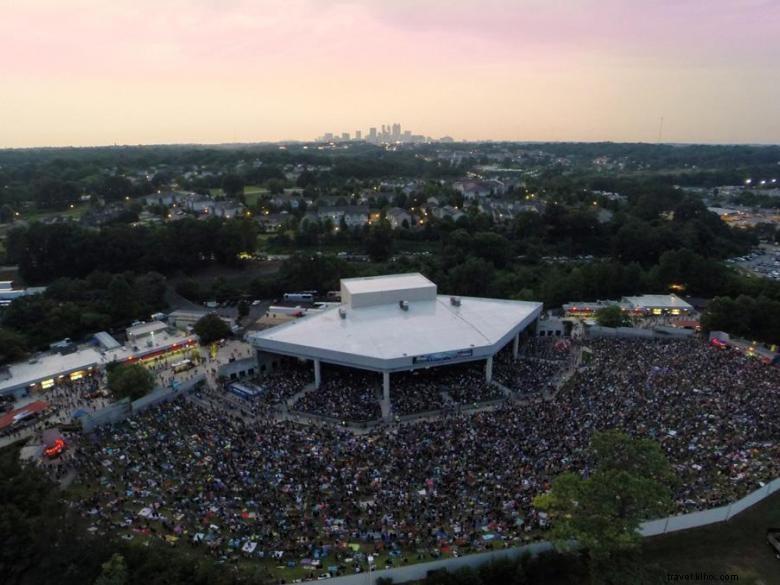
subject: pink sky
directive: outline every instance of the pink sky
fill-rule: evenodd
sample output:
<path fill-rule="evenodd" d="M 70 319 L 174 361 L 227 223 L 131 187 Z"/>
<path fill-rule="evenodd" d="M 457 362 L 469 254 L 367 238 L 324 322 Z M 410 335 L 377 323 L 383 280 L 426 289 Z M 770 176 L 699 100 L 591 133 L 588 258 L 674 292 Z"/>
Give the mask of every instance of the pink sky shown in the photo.
<path fill-rule="evenodd" d="M 689 142 L 780 142 L 780 0 L 64 0 L 0 0 L 0 146 L 256 141 L 312 138 L 327 131 L 342 132 L 399 121 L 407 128 L 435 137 L 449 135 L 464 139 L 657 141 L 659 119 L 664 116 L 664 140 Z"/>

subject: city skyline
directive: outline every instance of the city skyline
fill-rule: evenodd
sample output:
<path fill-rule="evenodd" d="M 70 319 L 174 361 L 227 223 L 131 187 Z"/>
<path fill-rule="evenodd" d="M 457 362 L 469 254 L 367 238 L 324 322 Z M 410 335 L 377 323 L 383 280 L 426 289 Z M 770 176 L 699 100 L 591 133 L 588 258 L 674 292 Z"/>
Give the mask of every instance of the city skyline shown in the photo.
<path fill-rule="evenodd" d="M 378 144 L 383 143 L 413 143 L 429 141 L 446 141 L 450 142 L 454 140 L 451 136 L 446 136 L 435 138 L 421 134 L 417 134 L 407 129 L 402 130 L 402 124 L 398 122 L 386 123 L 379 126 L 371 126 L 364 131 L 359 129 L 352 132 L 347 131 L 331 132 L 326 132 L 322 135 L 314 139 L 314 142 L 329 142 L 362 141 Z"/>
<path fill-rule="evenodd" d="M 0 147 L 132 144 L 310 141 L 328 128 L 364 131 L 380 119 L 400 120 L 421 135 L 435 137 L 450 135 L 462 140 L 699 142 L 704 143 L 780 143 L 780 86 L 775 72 L 780 50 L 780 3 L 764 0 L 699 2 L 686 0 L 638 4 L 629 0 L 573 0 L 562 4 L 533 0 L 391 1 L 279 0 L 178 0 L 118 2 L 31 0 L 24 3 L 0 0 L 0 91 L 4 101 L 0 113 Z"/>

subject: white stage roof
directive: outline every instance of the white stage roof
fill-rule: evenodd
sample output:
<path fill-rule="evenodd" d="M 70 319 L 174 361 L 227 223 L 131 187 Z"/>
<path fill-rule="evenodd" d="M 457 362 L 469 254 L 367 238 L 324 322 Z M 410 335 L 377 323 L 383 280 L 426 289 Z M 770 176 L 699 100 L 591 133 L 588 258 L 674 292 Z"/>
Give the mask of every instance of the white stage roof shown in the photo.
<path fill-rule="evenodd" d="M 487 357 L 495 353 L 521 331 L 538 318 L 542 308 L 542 303 L 464 297 L 460 297 L 460 306 L 453 305 L 449 296 L 435 296 L 432 300 L 408 301 L 408 310 L 403 310 L 397 302 L 355 308 L 345 305 L 249 335 L 247 339 L 259 350 L 363 368 L 388 371 L 424 367 L 437 363 L 452 363 Z M 426 288 L 433 283 L 421 276 Z M 383 293 L 380 289 L 371 292 Z"/>

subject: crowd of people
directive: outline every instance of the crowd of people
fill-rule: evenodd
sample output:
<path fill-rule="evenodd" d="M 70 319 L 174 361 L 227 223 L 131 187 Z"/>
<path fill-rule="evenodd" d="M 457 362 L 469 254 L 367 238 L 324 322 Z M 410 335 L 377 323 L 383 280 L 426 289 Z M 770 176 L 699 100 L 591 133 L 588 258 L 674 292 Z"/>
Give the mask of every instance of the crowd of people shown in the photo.
<path fill-rule="evenodd" d="M 304 389 L 306 385 L 313 382 L 313 375 L 310 368 L 305 368 L 296 364 L 289 363 L 282 369 L 274 371 L 257 380 L 257 384 L 263 388 L 264 393 L 263 398 L 265 402 L 272 405 L 285 403 Z"/>
<path fill-rule="evenodd" d="M 547 518 L 532 506 L 533 497 L 545 491 L 553 478 L 564 471 L 589 472 L 588 448 L 593 431 L 615 428 L 659 441 L 680 480 L 674 488 L 677 513 L 707 508 L 735 500 L 780 475 L 780 377 L 777 369 L 731 351 L 713 348 L 697 340 L 668 341 L 603 339 L 586 341 L 588 359 L 568 383 L 547 398 L 531 395 L 524 404 L 508 401 L 497 409 L 426 419 L 418 423 L 385 426 L 359 434 L 333 425 L 302 425 L 268 413 L 241 417 L 218 400 L 183 399 L 157 406 L 118 425 L 100 429 L 90 442 L 82 442 L 73 461 L 86 495 L 76 504 L 99 532 L 149 535 L 201 543 L 216 554 L 236 554 L 250 542 L 252 554 L 298 559 L 325 554 L 336 560 L 349 543 L 371 543 L 376 549 L 412 551 L 445 545 L 463 552 L 482 550 L 495 542 L 519 543 L 535 537 Z M 351 410 L 365 391 L 367 404 L 378 405 L 379 377 L 368 382 L 362 373 L 324 373 L 322 392 L 305 394 L 300 407 L 329 416 L 367 416 L 368 406 L 356 413 Z"/>
<path fill-rule="evenodd" d="M 14 409 L 15 397 L 12 395 L 4 395 L 0 397 L 0 414 Z"/>
<path fill-rule="evenodd" d="M 100 389 L 105 385 L 100 374 L 85 376 L 76 380 L 71 380 L 67 378 L 60 380 L 51 388 L 46 391 L 42 398 L 47 401 L 54 410 L 60 413 L 60 422 L 70 422 L 72 415 L 80 410 L 87 412 L 92 412 L 110 403 L 108 393 Z"/>
<path fill-rule="evenodd" d="M 556 381 L 564 371 L 560 361 L 537 359 L 522 356 L 515 360 L 508 354 L 503 352 L 498 354 L 494 371 L 494 380 L 504 386 L 517 395 L 522 396 L 543 392 L 552 389 Z"/>
<path fill-rule="evenodd" d="M 379 420 L 382 416 L 380 400 L 381 386 L 381 378 L 379 374 L 335 367 L 323 367 L 321 388 L 311 390 L 302 396 L 293 404 L 292 409 L 297 412 L 335 419 L 340 421 L 359 422 L 357 423 Z"/>
<path fill-rule="evenodd" d="M 525 341 L 522 354 L 526 357 L 546 360 L 561 361 L 569 360 L 570 352 L 571 340 L 566 338 L 546 336 L 530 337 Z"/>
<path fill-rule="evenodd" d="M 446 401 L 443 397 L 442 392 L 444 388 L 437 376 L 435 369 L 419 370 L 391 375 L 391 400 L 393 413 L 397 416 L 405 416 L 422 413 L 437 411 L 445 407 Z"/>
<path fill-rule="evenodd" d="M 445 388 L 450 399 L 458 406 L 473 406 L 485 402 L 503 399 L 505 397 L 500 387 L 487 382 L 483 366 L 466 365 L 446 369 L 442 377 L 442 384 Z"/>
<path fill-rule="evenodd" d="M 104 377 L 98 374 L 84 376 L 75 380 L 65 377 L 57 380 L 54 385 L 44 391 L 36 398 L 47 403 L 47 408 L 21 419 L 15 424 L 0 430 L 0 437 L 18 438 L 29 435 L 32 431 L 36 431 L 53 425 L 70 423 L 78 415 L 84 413 L 89 414 L 107 405 L 111 401 L 107 392 L 100 389 L 104 384 Z M 10 406 L 9 410 L 20 407 L 14 397 L 9 396 L 3 401 Z M 22 402 L 27 403 L 35 401 L 32 397 L 28 397 Z"/>

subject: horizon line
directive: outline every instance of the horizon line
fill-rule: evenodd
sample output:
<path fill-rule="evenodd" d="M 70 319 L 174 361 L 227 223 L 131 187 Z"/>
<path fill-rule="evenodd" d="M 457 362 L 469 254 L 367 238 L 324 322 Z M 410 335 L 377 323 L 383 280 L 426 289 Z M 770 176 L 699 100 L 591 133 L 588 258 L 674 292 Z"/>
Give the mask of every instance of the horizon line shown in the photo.
<path fill-rule="evenodd" d="M 502 144 L 624 144 L 655 146 L 706 146 L 775 147 L 780 146 L 780 142 L 682 142 L 631 140 L 548 140 L 494 139 L 457 139 L 442 142 L 437 140 L 410 143 L 398 142 L 384 142 L 374 143 L 363 140 L 335 140 L 328 142 L 313 140 L 290 139 L 243 142 L 195 142 L 133 143 L 52 145 L 14 146 L 0 146 L 0 152 L 31 150 L 88 149 L 133 148 L 166 147 L 236 147 L 261 146 L 356 144 L 363 144 L 377 146 L 396 144 L 401 145 L 466 144 L 483 144 L 487 143 Z"/>

